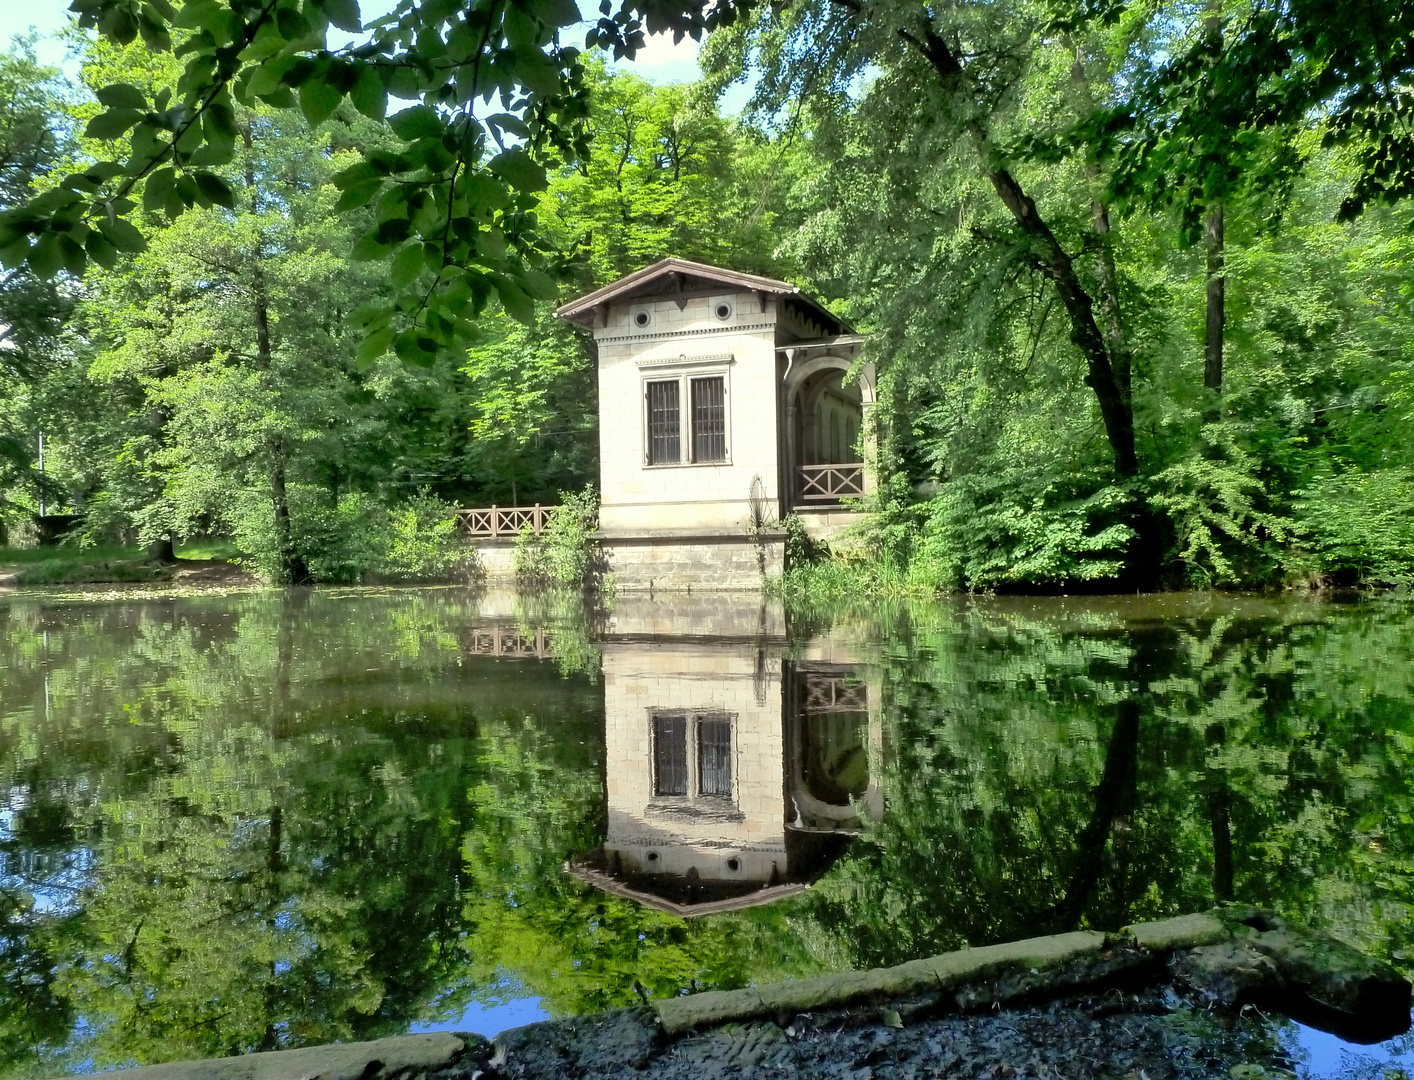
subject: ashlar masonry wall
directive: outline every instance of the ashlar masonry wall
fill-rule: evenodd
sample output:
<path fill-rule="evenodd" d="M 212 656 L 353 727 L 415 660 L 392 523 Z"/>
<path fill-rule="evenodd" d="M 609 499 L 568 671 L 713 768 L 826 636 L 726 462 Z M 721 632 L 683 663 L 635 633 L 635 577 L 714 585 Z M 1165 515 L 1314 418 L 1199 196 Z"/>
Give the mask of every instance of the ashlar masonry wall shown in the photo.
<path fill-rule="evenodd" d="M 760 670 L 750 652 L 723 644 L 685 642 L 614 642 L 603 645 L 603 679 L 605 688 L 608 822 L 604 853 L 617 853 L 625 865 L 640 872 L 685 874 L 694 867 L 702 880 L 770 881 L 773 868 L 786 875 L 781 672 L 776 659 Z M 654 781 L 654 712 L 723 713 L 731 719 L 732 798 L 699 798 L 691 787 L 687 796 L 657 796 Z M 697 754 L 697 747 L 689 741 L 688 756 Z"/>
<path fill-rule="evenodd" d="M 600 402 L 601 528 L 606 537 L 668 532 L 744 534 L 750 518 L 753 481 L 757 479 L 772 513 L 779 502 L 778 371 L 775 350 L 775 299 L 750 292 L 725 292 L 716 296 L 656 297 L 610 305 L 603 326 L 596 329 Z M 648 465 L 646 403 L 648 381 L 681 378 L 679 408 L 690 417 L 690 378 L 720 375 L 725 379 L 727 462 Z M 683 459 L 689 457 L 688 425 L 683 424 Z"/>

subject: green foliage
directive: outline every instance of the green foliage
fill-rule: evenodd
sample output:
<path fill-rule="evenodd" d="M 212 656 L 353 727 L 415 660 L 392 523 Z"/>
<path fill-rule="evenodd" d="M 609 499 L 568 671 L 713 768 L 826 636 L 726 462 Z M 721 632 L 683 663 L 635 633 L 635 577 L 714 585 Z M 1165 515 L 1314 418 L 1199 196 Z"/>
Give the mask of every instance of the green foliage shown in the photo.
<path fill-rule="evenodd" d="M 336 174 L 340 212 L 373 207 L 349 253 L 357 260 L 390 260 L 394 296 L 372 298 L 356 315 L 371 357 L 390 349 L 406 362 L 425 365 L 473 340 L 473 317 L 494 295 L 507 312 L 529 321 L 536 301 L 553 298 L 555 255 L 537 234 L 536 197 L 546 186 L 546 165 L 587 155 L 585 72 L 580 49 L 562 42 L 562 33 L 581 20 L 577 6 L 563 2 L 415 5 L 370 25 L 360 46 L 329 49 L 328 28 L 365 34 L 357 3 L 300 4 L 287 0 L 252 8 L 235 0 L 195 0 L 134 9 L 129 0 L 74 0 L 79 24 L 118 46 L 142 45 L 173 58 L 166 77 L 154 86 L 116 78 L 95 88 L 101 109 L 88 115 L 84 135 L 98 147 L 91 162 L 27 204 L 0 214 L 0 258 L 9 269 L 26 264 L 40 277 L 82 276 L 92 261 L 107 266 L 121 253 L 141 253 L 147 238 L 126 219 L 139 213 L 175 220 L 197 208 L 232 207 L 238 197 L 219 170 L 237 158 L 241 109 L 280 109 L 316 127 L 342 111 L 384 125 L 396 141 L 367 151 Z M 649 9 L 628 4 L 590 29 L 586 43 L 631 56 L 641 44 Z M 733 18 L 732 8 L 651 6 L 653 27 L 697 35 L 714 23 Z M 501 108 L 480 118 L 471 104 L 495 98 Z M 388 117 L 388 97 L 420 100 Z"/>
<path fill-rule="evenodd" d="M 993 477 L 971 474 L 943 483 L 941 491 L 930 500 L 914 554 L 912 572 L 915 579 L 935 588 L 971 587 L 977 590 L 1028 583 L 1051 585 L 1116 577 L 1123 567 L 1126 548 L 1135 533 L 1123 518 L 1131 497 L 1125 489 L 1112 485 L 1078 497 L 1056 489 L 1056 484 L 1037 485 L 1034 477 L 1023 474 Z"/>
<path fill-rule="evenodd" d="M 560 504 L 550 512 L 542 531 L 537 533 L 529 521 L 517 534 L 514 556 L 517 578 L 526 585 L 553 584 L 586 587 L 594 584 L 596 575 L 598 495 L 594 487 L 590 486 L 578 492 L 560 492 Z"/>
<path fill-rule="evenodd" d="M 1211 426 L 1204 429 L 1207 454 L 1195 454 L 1154 476 L 1151 503 L 1167 514 L 1176 532 L 1175 559 L 1185 568 L 1191 584 L 1203 586 L 1269 579 L 1279 556 L 1279 545 L 1292 536 L 1293 524 L 1289 518 L 1270 512 L 1263 484 L 1254 473 L 1259 464 L 1237 443 L 1223 439 L 1225 433 Z"/>
<path fill-rule="evenodd" d="M 466 548 L 457 531 L 455 508 L 424 494 L 388 508 L 359 493 L 343 497 L 336 506 L 329 504 L 326 491 L 300 484 L 287 490 L 290 520 L 287 549 L 282 544 L 269 500 L 260 494 L 248 495 L 227 510 L 226 518 L 241 556 L 239 561 L 267 579 L 278 580 L 290 550 L 303 561 L 316 581 L 357 582 L 368 580 L 416 580 L 445 576 L 465 558 Z"/>
<path fill-rule="evenodd" d="M 1414 584 L 1414 471 L 1397 468 L 1323 477 L 1298 494 L 1295 513 L 1306 542 L 1316 558 L 1316 571 L 1340 580 L 1351 579 L 1362 584 Z"/>

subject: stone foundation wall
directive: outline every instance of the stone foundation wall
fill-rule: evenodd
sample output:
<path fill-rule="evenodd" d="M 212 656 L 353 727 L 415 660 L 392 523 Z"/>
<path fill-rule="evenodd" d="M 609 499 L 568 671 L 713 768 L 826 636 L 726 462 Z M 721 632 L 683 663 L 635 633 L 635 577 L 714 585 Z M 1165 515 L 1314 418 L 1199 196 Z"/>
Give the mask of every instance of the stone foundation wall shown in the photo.
<path fill-rule="evenodd" d="M 784 555 L 784 533 L 763 533 L 757 541 L 740 533 L 720 535 L 704 534 L 635 536 L 600 536 L 607 571 L 621 591 L 724 590 L 761 590 L 766 579 L 781 574 Z"/>
<path fill-rule="evenodd" d="M 503 537 L 501 538 L 480 538 L 470 541 L 470 545 L 475 552 L 477 563 L 472 576 L 479 581 L 494 584 L 511 584 L 515 582 L 516 574 L 514 554 L 515 548 L 515 537 Z"/>

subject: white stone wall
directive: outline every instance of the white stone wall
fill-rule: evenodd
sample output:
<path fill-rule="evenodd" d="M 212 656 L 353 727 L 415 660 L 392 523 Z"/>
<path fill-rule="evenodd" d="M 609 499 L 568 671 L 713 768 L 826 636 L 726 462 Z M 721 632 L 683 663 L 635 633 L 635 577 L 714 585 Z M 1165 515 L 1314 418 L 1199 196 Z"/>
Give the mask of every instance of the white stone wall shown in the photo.
<path fill-rule="evenodd" d="M 786 875 L 784 773 L 780 661 L 772 657 L 764 674 L 757 671 L 755 651 L 740 646 L 684 642 L 668 644 L 615 642 L 603 647 L 603 676 L 605 696 L 608 826 L 604 850 L 638 871 L 684 873 L 694 866 L 703 880 L 769 881 L 773 867 Z M 732 760 L 733 806 L 740 820 L 655 814 L 650 807 L 672 801 L 653 795 L 652 710 L 721 711 L 733 716 Z"/>
<path fill-rule="evenodd" d="M 682 306 L 671 297 L 613 304 L 609 307 L 605 326 L 595 330 L 599 374 L 601 527 L 606 535 L 669 530 L 687 532 L 743 532 L 749 519 L 752 482 L 759 475 L 769 511 L 774 514 L 778 499 L 778 416 L 775 349 L 775 300 L 768 298 L 764 312 L 759 294 L 725 292 L 719 296 L 687 298 Z M 727 464 L 646 465 L 645 380 L 722 372 L 727 376 Z M 713 308 L 722 299 L 732 304 L 732 315 L 725 322 L 713 315 Z M 632 320 L 639 311 L 647 311 L 651 324 L 640 328 Z M 686 383 L 679 408 L 690 414 Z M 730 363 L 715 358 L 730 355 Z"/>

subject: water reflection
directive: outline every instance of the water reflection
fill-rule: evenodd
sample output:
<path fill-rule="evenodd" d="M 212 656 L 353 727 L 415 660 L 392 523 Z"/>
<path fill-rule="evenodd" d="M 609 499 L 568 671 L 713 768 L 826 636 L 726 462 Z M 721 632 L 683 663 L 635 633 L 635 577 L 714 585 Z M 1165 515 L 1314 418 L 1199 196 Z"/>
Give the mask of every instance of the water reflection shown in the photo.
<path fill-rule="evenodd" d="M 1414 607 L 1396 597 L 1351 604 L 1232 597 L 958 602 L 786 614 L 752 599 L 627 599 L 602 612 L 563 597 L 521 597 L 432 589 L 73 601 L 30 596 L 0 597 L 0 1076 L 17 1078 L 474 1023 L 466 1015 L 520 998 L 558 1016 L 678 993 L 878 964 L 1080 924 L 1102 927 L 1204 907 L 1222 896 L 1270 906 L 1411 969 L 1414 935 Z"/>
<path fill-rule="evenodd" d="M 767 903 L 798 892 L 824 872 L 861 827 L 861 815 L 879 819 L 883 806 L 878 776 L 882 739 L 877 685 L 872 692 L 858 653 L 824 641 L 810 643 L 801 659 L 788 659 L 780 605 L 730 597 L 687 599 L 628 598 L 617 605 L 599 640 L 604 690 L 607 831 L 602 847 L 570 865 L 573 873 L 598 888 L 680 916 L 711 914 Z"/>

